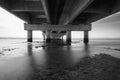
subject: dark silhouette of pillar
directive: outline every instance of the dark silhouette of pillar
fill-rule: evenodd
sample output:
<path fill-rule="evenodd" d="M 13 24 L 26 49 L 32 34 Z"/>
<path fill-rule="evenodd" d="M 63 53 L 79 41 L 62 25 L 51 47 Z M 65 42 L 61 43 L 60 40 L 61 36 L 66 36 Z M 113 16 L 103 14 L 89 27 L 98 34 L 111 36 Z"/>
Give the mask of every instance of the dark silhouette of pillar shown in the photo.
<path fill-rule="evenodd" d="M 89 31 L 84 31 L 84 43 L 88 43 L 89 41 Z"/>
<path fill-rule="evenodd" d="M 28 42 L 32 42 L 33 41 L 32 36 L 32 30 L 28 30 L 27 33 L 27 40 Z"/>
<path fill-rule="evenodd" d="M 61 40 L 63 40 L 63 36 L 62 35 Z"/>
<path fill-rule="evenodd" d="M 45 39 L 45 31 L 42 31 L 43 39 L 44 41 Z"/>
<path fill-rule="evenodd" d="M 51 33 L 48 29 L 48 31 L 46 31 L 46 42 L 48 42 L 48 44 L 51 40 Z"/>
<path fill-rule="evenodd" d="M 71 31 L 67 31 L 66 37 L 66 41 L 69 45 L 71 42 Z"/>

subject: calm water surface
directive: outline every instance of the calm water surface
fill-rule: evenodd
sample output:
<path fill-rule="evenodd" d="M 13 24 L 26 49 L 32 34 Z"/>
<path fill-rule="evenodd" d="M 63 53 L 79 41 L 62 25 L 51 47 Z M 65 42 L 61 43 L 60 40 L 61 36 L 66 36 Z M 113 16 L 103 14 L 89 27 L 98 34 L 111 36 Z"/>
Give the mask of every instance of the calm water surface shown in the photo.
<path fill-rule="evenodd" d="M 99 54 L 103 53 L 108 54 L 114 57 L 119 58 L 120 58 L 120 40 L 90 40 L 90 43 L 88 44 L 82 44 L 84 43 L 80 40 L 73 40 L 72 44 L 68 46 L 64 45 L 65 46 L 62 46 L 58 44 L 46 44 L 41 40 L 34 41 L 33 43 L 27 43 L 26 40 L 22 39 L 0 39 L 0 80 L 47 80 L 43 77 L 54 75 L 52 74 L 61 72 L 64 73 L 64 69 L 68 69 L 67 68 L 75 65 L 82 60 L 82 58 L 86 57 L 87 56 L 94 56 L 95 54 Z M 46 45 L 48 46 L 43 46 L 42 48 L 42 45 Z"/>

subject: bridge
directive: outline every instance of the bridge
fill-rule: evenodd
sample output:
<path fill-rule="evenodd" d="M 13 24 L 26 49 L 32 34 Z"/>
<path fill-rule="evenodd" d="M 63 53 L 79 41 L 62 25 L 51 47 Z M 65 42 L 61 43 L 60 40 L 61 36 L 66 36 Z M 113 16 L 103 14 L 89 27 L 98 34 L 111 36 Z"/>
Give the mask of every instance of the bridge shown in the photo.
<path fill-rule="evenodd" d="M 120 0 L 0 0 L 0 6 L 16 16 L 20 18 L 25 21 L 24 28 L 27 32 L 27 40 L 28 42 L 32 42 L 32 31 L 37 30 L 38 30 L 42 31 L 44 39 L 46 42 L 50 42 L 52 38 L 53 39 L 61 39 L 65 34 L 66 36 L 66 42 L 69 43 L 71 42 L 71 31 L 84 31 L 84 42 L 87 43 L 89 42 L 89 31 L 92 30 L 92 26 L 91 24 L 96 21 L 103 18 L 113 14 L 119 11 L 120 11 Z"/>

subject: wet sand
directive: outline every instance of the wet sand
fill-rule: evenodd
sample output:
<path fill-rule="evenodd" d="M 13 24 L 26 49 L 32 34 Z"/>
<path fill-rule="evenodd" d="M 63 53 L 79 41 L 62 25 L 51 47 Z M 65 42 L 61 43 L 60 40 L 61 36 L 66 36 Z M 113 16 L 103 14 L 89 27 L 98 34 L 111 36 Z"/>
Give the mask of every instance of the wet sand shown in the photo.
<path fill-rule="evenodd" d="M 38 42 L 29 43 L 23 42 L 25 43 L 16 43 L 1 47 L 0 56 L 0 80 L 120 80 L 120 53 L 119 49 L 120 44 L 111 42 L 109 43 L 104 42 L 98 43 L 100 42 L 94 44 L 91 42 L 88 44 L 84 44 L 81 42 L 72 42 L 72 44 L 71 45 L 61 44 L 55 42 L 47 44 L 43 42 Z"/>

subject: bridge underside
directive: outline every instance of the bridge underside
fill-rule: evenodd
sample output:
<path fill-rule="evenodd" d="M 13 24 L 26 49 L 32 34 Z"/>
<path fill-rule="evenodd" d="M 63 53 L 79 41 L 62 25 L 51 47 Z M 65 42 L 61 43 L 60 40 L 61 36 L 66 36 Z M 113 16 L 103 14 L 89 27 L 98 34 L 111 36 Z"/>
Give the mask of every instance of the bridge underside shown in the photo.
<path fill-rule="evenodd" d="M 84 35 L 85 37 L 84 41 L 87 42 L 88 42 L 88 31 L 91 30 L 91 26 L 90 29 L 86 30 L 87 28 L 91 23 L 108 16 L 117 12 L 120 11 L 120 0 L 0 0 L 0 6 L 12 13 L 26 22 L 27 26 L 27 28 L 25 24 L 25 30 L 29 31 L 28 32 L 28 41 L 32 41 L 31 37 L 32 33 L 32 30 L 38 30 L 36 29 L 43 31 L 44 36 L 48 42 L 50 39 L 51 38 L 57 39 L 64 35 L 67 35 L 68 37 L 69 38 L 71 34 L 71 31 L 84 31 Z M 52 38 L 51 36 L 50 34 L 52 34 Z"/>
<path fill-rule="evenodd" d="M 66 39 L 67 43 L 70 43 L 71 41 L 71 31 L 84 31 L 84 42 L 87 43 L 88 43 L 88 31 L 92 30 L 91 29 L 91 24 L 87 25 L 82 25 L 84 24 L 78 25 L 40 25 L 28 24 L 24 24 L 24 29 L 28 31 L 28 42 L 32 42 L 32 31 L 35 30 L 41 30 L 43 33 L 44 40 L 47 40 L 45 41 L 50 42 L 51 39 L 62 39 L 63 36 L 66 35 Z"/>

